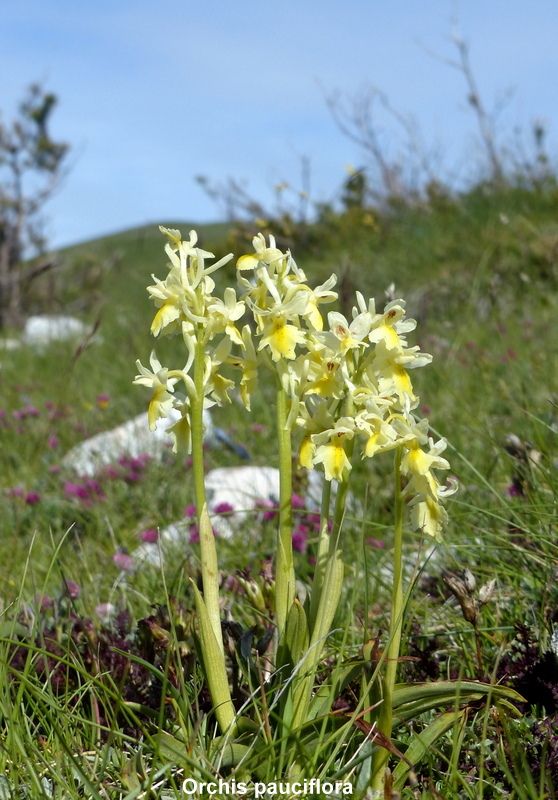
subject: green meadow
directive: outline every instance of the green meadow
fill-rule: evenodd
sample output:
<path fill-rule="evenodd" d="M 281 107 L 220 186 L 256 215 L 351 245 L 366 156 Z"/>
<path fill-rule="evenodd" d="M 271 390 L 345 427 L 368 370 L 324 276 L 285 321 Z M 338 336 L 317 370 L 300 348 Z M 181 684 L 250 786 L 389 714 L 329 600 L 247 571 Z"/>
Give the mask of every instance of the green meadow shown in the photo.
<path fill-rule="evenodd" d="M 72 314 L 88 324 L 93 334 L 75 341 L 0 350 L 0 798 L 157 798 L 242 796 L 242 782 L 249 796 L 258 796 L 342 797 L 372 798 L 373 762 L 381 745 L 373 731 L 389 640 L 392 603 L 395 492 L 392 452 L 355 461 L 340 538 L 345 566 L 341 599 L 315 675 L 312 697 L 328 693 L 328 703 L 296 731 L 286 730 L 283 687 L 273 683 L 273 560 L 277 522 L 273 514 L 253 513 L 231 539 L 216 538 L 227 674 L 240 728 L 228 737 L 218 727 L 208 687 L 193 587 L 200 580 L 200 551 L 196 539 L 175 548 L 161 567 L 122 560 L 142 544 L 142 536 L 181 519 L 194 500 L 191 458 L 184 452 L 134 463 L 124 458 L 88 482 L 60 464 L 65 453 L 85 439 L 146 411 L 150 393 L 133 383 L 138 358 L 145 365 L 154 346 L 162 363 L 184 364 L 186 352 L 178 339 L 154 341 L 149 330 L 154 311 L 145 287 L 166 274 L 164 240 L 157 226 L 199 231 L 200 246 L 220 257 L 231 251 L 236 258 L 214 275 L 218 292 L 236 284 L 235 259 L 251 250 L 250 226 L 201 225 L 164 220 L 60 251 L 58 268 L 34 280 L 29 299 L 30 312 Z M 555 797 L 558 774 L 558 548 L 556 525 L 558 390 L 556 315 L 558 311 L 558 187 L 551 179 L 543 185 L 478 186 L 460 196 L 434 190 L 420 202 L 324 213 L 312 226 L 269 226 L 315 286 L 336 272 L 339 298 L 332 308 L 350 317 L 356 291 L 375 299 L 379 311 L 390 299 L 403 298 L 417 327 L 407 338 L 434 359 L 412 379 L 420 401 L 416 415 L 429 417 L 433 438 L 447 438 L 446 456 L 460 488 L 445 504 L 449 519 L 439 543 L 404 524 L 402 632 L 387 773 L 382 798 L 512 798 L 532 800 Z M 275 396 L 263 379 L 248 414 L 233 391 L 231 403 L 211 409 L 215 423 L 249 450 L 252 465 L 278 467 Z M 293 561 L 301 604 L 312 588 L 319 537 L 299 500 L 293 522 L 300 534 Z M 244 464 L 228 449 L 206 448 L 205 469 Z M 297 497 L 305 497 L 307 476 L 296 466 L 293 484 Z M 306 784 L 314 777 L 332 788 Z"/>

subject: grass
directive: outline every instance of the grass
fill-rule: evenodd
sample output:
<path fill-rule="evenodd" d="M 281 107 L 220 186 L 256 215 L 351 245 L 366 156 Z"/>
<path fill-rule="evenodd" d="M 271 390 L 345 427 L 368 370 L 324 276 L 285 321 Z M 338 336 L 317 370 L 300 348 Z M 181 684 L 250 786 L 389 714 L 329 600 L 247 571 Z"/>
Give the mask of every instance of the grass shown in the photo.
<path fill-rule="evenodd" d="M 133 481 L 124 466 L 84 502 L 64 489 L 76 476 L 57 471 L 62 454 L 85 437 L 118 424 L 145 409 L 145 394 L 131 386 L 137 357 L 145 363 L 153 344 L 148 334 L 152 312 L 145 290 L 152 272 L 161 275 L 165 257 L 156 225 L 99 240 L 64 251 L 59 276 L 34 287 L 33 306 L 39 311 L 51 298 L 98 327 L 101 340 L 85 348 L 55 344 L 42 351 L 26 348 L 0 353 L 1 460 L 0 591 L 0 797 L 181 797 L 182 779 L 278 780 L 289 741 L 281 736 L 228 742 L 215 738 L 214 719 L 198 665 L 190 576 L 197 578 L 200 557 L 195 545 L 169 562 L 163 577 L 154 567 L 124 574 L 112 560 L 118 548 L 135 549 L 141 531 L 177 520 L 193 499 L 189 464 L 182 456 L 147 465 Z M 555 324 L 558 241 L 556 189 L 510 188 L 494 193 L 480 187 L 465 196 L 375 215 L 373 225 L 339 215 L 331 227 L 317 228 L 312 250 L 294 255 L 314 282 L 344 268 L 342 300 L 358 289 L 382 305 L 383 293 L 393 281 L 419 324 L 412 341 L 435 358 L 413 383 L 436 432 L 449 439 L 448 457 L 462 489 L 448 504 L 450 524 L 436 552 L 418 535 L 405 531 L 406 599 L 403 639 L 402 677 L 408 682 L 483 679 L 532 692 L 518 712 L 511 701 L 485 702 L 480 698 L 444 710 L 458 722 L 434 739 L 435 726 L 449 719 L 433 708 L 395 728 L 392 742 L 401 752 L 416 744 L 419 729 L 428 743 L 413 776 L 397 785 L 404 798 L 552 798 L 558 774 L 558 674 L 549 651 L 557 617 L 556 465 L 556 350 L 552 345 Z M 349 663 L 360 665 L 338 695 L 339 716 L 311 723 L 296 743 L 308 777 L 350 780 L 355 796 L 366 797 L 372 743 L 366 739 L 367 704 L 374 703 L 374 678 L 389 628 L 393 499 L 387 478 L 392 468 L 389 457 L 358 465 L 352 490 L 362 500 L 364 513 L 346 516 L 344 535 L 345 580 L 342 600 L 322 668 L 331 696 Z M 281 700 L 261 693 L 253 647 L 269 628 L 269 607 L 258 610 L 239 589 L 236 571 L 250 569 L 254 578 L 273 546 L 274 522 L 258 519 L 242 532 L 242 542 L 218 541 L 230 635 L 232 683 L 238 705 L 252 697 L 253 723 L 264 731 L 281 717 Z M 275 416 L 264 391 L 250 419 L 236 404 L 216 411 L 219 424 L 250 449 L 255 464 L 269 464 Z M 467 567 L 476 578 L 476 591 L 495 578 L 496 592 L 482 608 L 476 630 L 441 577 L 446 570 L 459 574 Z M 316 543 L 310 535 L 306 553 L 295 553 L 301 589 L 311 584 Z M 222 256 L 227 250 L 226 226 L 202 228 L 202 246 Z M 234 463 L 231 453 L 208 451 L 207 467 Z M 111 602 L 114 616 L 105 619 L 99 606 Z M 52 597 L 52 605 L 40 611 L 37 597 Z M 404 762 L 391 758 L 396 780 Z M 163 343 L 176 364 L 175 344 Z M 186 233 L 191 225 L 172 223 Z"/>

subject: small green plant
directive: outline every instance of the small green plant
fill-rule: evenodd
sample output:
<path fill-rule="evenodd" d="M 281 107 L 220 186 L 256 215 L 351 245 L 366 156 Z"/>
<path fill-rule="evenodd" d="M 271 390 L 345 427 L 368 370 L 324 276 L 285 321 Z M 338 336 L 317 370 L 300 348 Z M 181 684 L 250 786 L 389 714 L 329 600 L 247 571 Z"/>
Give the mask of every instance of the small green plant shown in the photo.
<path fill-rule="evenodd" d="M 427 731 L 425 740 L 433 741 L 464 717 L 456 705 L 468 695 L 499 694 L 496 688 L 473 683 L 441 683 L 437 688 L 396 686 L 404 610 L 402 554 L 405 507 L 410 508 L 411 527 L 439 541 L 447 515 L 442 502 L 458 488 L 454 479 L 441 486 L 433 470 L 450 468 L 442 454 L 447 442 L 430 438 L 428 420 L 414 416 L 419 403 L 407 370 L 427 365 L 432 358 L 405 340 L 417 323 L 405 317 L 405 302 L 393 299 L 381 312 L 358 291 L 351 321 L 337 311 L 329 311 L 326 330 L 320 306 L 336 301 L 335 276 L 313 289 L 289 252 L 283 252 L 260 234 L 253 239 L 254 253 L 237 259 L 237 276 L 242 293 L 239 299 L 234 288 L 226 288 L 222 299 L 214 295 L 212 274 L 232 258 L 232 254 L 211 265 L 212 254 L 198 248 L 194 230 L 185 242 L 178 230 L 160 229 L 167 238 L 168 274 L 164 282 L 156 278 L 149 291 L 158 309 L 150 329 L 155 336 L 182 336 L 187 353 L 183 369 L 164 368 L 153 351 L 148 370 L 138 360 L 136 383 L 152 389 L 148 415 L 151 428 L 172 409 L 180 410 L 180 420 L 170 427 L 176 449 L 191 451 L 201 554 L 202 592 L 192 583 L 198 619 L 200 660 L 224 741 L 241 741 L 247 730 L 247 712 L 237 712 L 231 695 L 221 625 L 217 551 L 205 496 L 203 457 L 203 408 L 230 403 L 235 371 L 240 372 L 239 393 L 248 412 L 263 370 L 270 375 L 275 387 L 280 484 L 279 515 L 275 564 L 274 622 L 277 634 L 270 679 L 260 685 L 265 713 L 261 729 L 248 726 L 250 736 L 262 736 L 267 747 L 293 737 L 308 743 L 308 728 L 331 715 L 331 706 L 342 687 L 359 677 L 363 690 L 355 718 L 365 717 L 369 737 L 378 739 L 368 780 L 377 794 L 383 791 L 396 708 L 399 723 L 441 703 L 457 707 Z M 394 450 L 395 539 L 391 618 L 388 645 L 381 657 L 364 643 L 362 663 L 343 674 L 324 675 L 322 654 L 331 633 L 343 586 L 343 525 L 350 476 L 355 459 L 371 457 Z M 322 465 L 324 473 L 319 539 L 313 585 L 303 605 L 298 598 L 292 546 L 292 437 L 299 428 L 302 434 L 298 449 L 300 465 L 310 470 Z M 296 746 L 282 764 L 286 774 L 301 775 L 302 765 Z M 415 757 L 424 750 L 416 743 L 409 748 Z M 402 761 L 397 778 L 404 781 L 407 772 Z M 246 313 L 252 321 L 239 327 Z M 335 500 L 331 482 L 338 483 Z"/>

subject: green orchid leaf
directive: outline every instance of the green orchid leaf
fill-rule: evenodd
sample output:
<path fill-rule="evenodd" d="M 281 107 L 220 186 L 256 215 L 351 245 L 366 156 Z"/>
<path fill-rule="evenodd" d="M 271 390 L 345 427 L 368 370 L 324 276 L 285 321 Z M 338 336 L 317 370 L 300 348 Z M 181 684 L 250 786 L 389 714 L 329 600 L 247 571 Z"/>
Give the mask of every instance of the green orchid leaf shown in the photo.
<path fill-rule="evenodd" d="M 524 698 L 512 689 L 503 686 L 483 683 L 476 681 L 466 680 L 462 681 L 444 681 L 412 685 L 408 684 L 400 684 L 395 686 L 393 696 L 393 707 L 396 718 L 395 723 L 399 724 L 417 717 L 425 711 L 445 706 L 453 706 L 482 699 L 490 696 L 495 700 L 506 699 L 517 703 L 524 702 Z"/>
<path fill-rule="evenodd" d="M 412 742 L 407 749 L 405 755 L 406 761 L 400 760 L 393 773 L 394 788 L 399 791 L 403 786 L 409 772 L 421 759 L 439 737 L 441 736 L 462 720 L 467 713 L 467 709 L 448 712 L 438 717 L 419 734 L 415 735 Z"/>

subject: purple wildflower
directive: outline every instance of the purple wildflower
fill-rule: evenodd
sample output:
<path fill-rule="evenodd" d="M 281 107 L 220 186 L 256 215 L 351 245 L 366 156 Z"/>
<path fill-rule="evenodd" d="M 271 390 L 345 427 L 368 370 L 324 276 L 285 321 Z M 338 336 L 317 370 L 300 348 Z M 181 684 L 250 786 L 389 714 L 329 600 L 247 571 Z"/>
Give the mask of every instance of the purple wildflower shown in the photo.
<path fill-rule="evenodd" d="M 321 518 L 319 513 L 312 513 L 307 515 L 306 520 L 307 524 L 311 526 L 314 530 L 319 531 L 320 523 Z"/>
<path fill-rule="evenodd" d="M 278 510 L 277 503 L 269 498 L 258 498 L 255 503 L 255 507 L 263 510 L 263 516 L 262 514 L 264 520 L 272 520 L 276 517 Z"/>
<path fill-rule="evenodd" d="M 78 599 L 80 592 L 80 588 L 77 583 L 69 580 L 64 581 L 65 594 L 72 599 Z"/>
<path fill-rule="evenodd" d="M 25 500 L 26 504 L 31 506 L 35 505 L 39 503 L 41 499 L 41 495 L 37 492 L 28 492 L 25 496 Z"/>
<path fill-rule="evenodd" d="M 234 513 L 235 509 L 230 503 L 224 502 L 220 502 L 222 503 L 217 504 L 213 510 L 214 514 L 227 514 Z"/>
<path fill-rule="evenodd" d="M 157 543 L 159 535 L 157 529 L 147 529 L 142 531 L 140 535 L 141 541 L 152 544 Z"/>
<path fill-rule="evenodd" d="M 142 475 L 137 471 L 133 470 L 129 470 L 124 476 L 124 480 L 129 483 L 139 483 L 142 479 Z"/>
<path fill-rule="evenodd" d="M 386 545 L 385 541 L 378 539 L 374 537 L 370 537 L 367 539 L 367 543 L 371 548 L 378 549 L 385 549 Z"/>
<path fill-rule="evenodd" d="M 40 611 L 42 612 L 50 608 L 53 608 L 55 604 L 53 599 L 47 595 L 38 595 L 34 598 Z"/>
<path fill-rule="evenodd" d="M 113 555 L 113 563 L 120 569 L 127 572 L 133 570 L 134 566 L 134 562 L 132 557 L 126 553 L 120 552 Z"/>
<path fill-rule="evenodd" d="M 195 517 L 196 515 L 196 505 L 194 504 L 188 504 L 184 509 L 184 515 L 189 518 Z"/>
<path fill-rule="evenodd" d="M 292 546 L 295 551 L 302 553 L 306 553 L 307 545 L 307 533 L 300 529 L 306 526 L 299 526 L 292 534 Z"/>
<path fill-rule="evenodd" d="M 65 483 L 63 488 L 66 495 L 70 497 L 74 497 L 79 499 L 84 500 L 89 498 L 89 492 L 86 487 L 81 484 L 68 481 Z"/>
<path fill-rule="evenodd" d="M 86 480 L 85 485 L 86 488 L 89 493 L 98 495 L 100 497 L 104 497 L 104 494 L 102 490 L 101 486 L 97 480 L 91 478 Z"/>
<path fill-rule="evenodd" d="M 59 441 L 58 437 L 55 435 L 53 435 L 48 438 L 48 446 L 50 449 L 54 449 L 58 447 Z"/>
<path fill-rule="evenodd" d="M 150 455 L 146 453 L 142 453 L 138 456 L 130 459 L 129 463 L 129 467 L 133 470 L 140 471 L 146 468 L 152 459 Z"/>
<path fill-rule="evenodd" d="M 292 494 L 291 500 L 292 508 L 296 510 L 300 510 L 306 508 L 306 503 L 305 499 L 301 496 L 297 494 Z"/>

